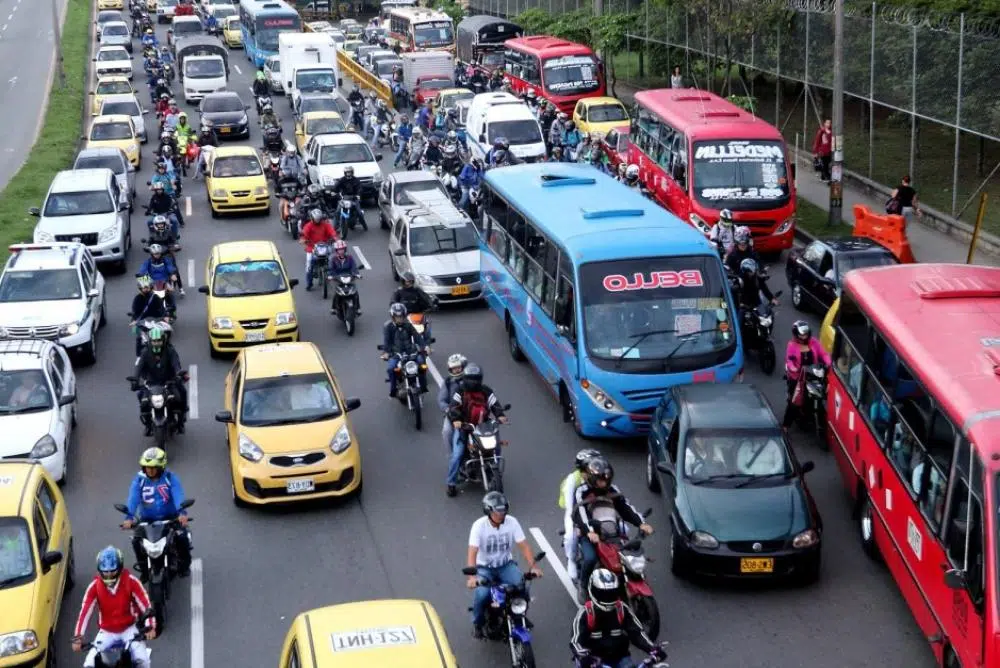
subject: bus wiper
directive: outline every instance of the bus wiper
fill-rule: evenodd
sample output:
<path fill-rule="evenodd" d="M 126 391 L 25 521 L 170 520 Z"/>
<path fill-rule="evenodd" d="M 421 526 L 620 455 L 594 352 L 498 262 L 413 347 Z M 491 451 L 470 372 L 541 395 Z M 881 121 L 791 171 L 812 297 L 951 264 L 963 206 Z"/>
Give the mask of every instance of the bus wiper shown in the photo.
<path fill-rule="evenodd" d="M 675 329 L 663 329 L 659 330 L 652 330 L 629 336 L 638 339 L 620 355 L 616 359 L 619 369 L 624 358 L 646 338 L 653 335 L 662 334 L 671 334 L 679 332 Z M 708 328 L 686 333 L 681 335 L 682 340 L 661 360 L 664 364 L 671 359 L 679 350 L 685 344 L 694 339 L 697 335 L 717 331 L 717 328 Z"/>
<path fill-rule="evenodd" d="M 634 338 L 637 340 L 627 348 L 622 354 L 618 356 L 617 361 L 621 361 L 633 350 L 649 336 L 661 334 L 669 334 L 676 333 L 677 329 L 662 329 L 658 330 L 651 330 L 637 334 L 629 335 L 629 338 Z"/>
<path fill-rule="evenodd" d="M 741 488 L 749 485 L 757 481 L 769 479 L 776 477 L 780 477 L 785 478 L 789 477 L 789 473 L 785 472 L 774 473 L 761 475 L 756 475 L 749 479 L 735 485 L 734 488 Z"/>

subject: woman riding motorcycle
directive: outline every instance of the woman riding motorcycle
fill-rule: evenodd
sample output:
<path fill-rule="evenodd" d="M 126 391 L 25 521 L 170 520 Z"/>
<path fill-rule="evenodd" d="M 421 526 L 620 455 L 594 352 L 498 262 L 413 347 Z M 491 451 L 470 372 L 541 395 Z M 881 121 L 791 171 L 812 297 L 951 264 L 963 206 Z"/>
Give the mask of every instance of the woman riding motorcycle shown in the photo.
<path fill-rule="evenodd" d="M 802 320 L 797 320 L 792 327 L 793 338 L 787 343 L 785 361 L 785 374 L 787 382 L 787 403 L 782 425 L 786 431 L 798 415 L 802 405 L 804 397 L 802 383 L 804 379 L 803 368 L 819 363 L 828 369 L 831 363 L 831 358 L 817 339 L 813 337 L 810 325 Z"/>

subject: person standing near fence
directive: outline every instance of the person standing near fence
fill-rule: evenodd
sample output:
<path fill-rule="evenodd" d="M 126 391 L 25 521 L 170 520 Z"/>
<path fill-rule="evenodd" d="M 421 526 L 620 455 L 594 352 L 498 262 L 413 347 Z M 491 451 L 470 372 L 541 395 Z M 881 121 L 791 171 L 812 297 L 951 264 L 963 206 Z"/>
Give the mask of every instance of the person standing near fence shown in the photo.
<path fill-rule="evenodd" d="M 684 88 L 684 82 L 680 66 L 675 66 L 672 73 L 670 80 L 670 84 L 672 89 L 679 89 Z"/>
<path fill-rule="evenodd" d="M 832 123 L 831 119 L 826 119 L 818 130 L 813 141 L 812 151 L 814 159 L 814 167 L 820 174 L 821 181 L 829 181 L 831 176 L 830 172 L 833 148 L 832 147 Z"/>

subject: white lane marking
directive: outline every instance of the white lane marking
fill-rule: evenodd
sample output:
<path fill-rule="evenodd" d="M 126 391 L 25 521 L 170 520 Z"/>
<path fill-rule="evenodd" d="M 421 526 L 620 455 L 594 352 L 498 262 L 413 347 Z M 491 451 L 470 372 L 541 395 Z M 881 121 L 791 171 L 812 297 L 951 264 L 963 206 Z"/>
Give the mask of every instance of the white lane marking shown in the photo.
<path fill-rule="evenodd" d="M 16 86 L 18 78 L 17 76 L 13 76 L 15 77 L 11 77 L 8 81 L 8 88 L 11 89 Z"/>
<path fill-rule="evenodd" d="M 188 417 L 189 420 L 194 420 L 199 418 L 198 400 L 198 369 L 197 365 L 193 364 L 189 366 L 188 397 L 189 408 Z"/>
<path fill-rule="evenodd" d="M 233 68 L 237 73 L 238 74 L 243 74 L 238 66 L 238 65 L 233 64 Z"/>
<path fill-rule="evenodd" d="M 13 17 L 13 12 L 12 12 L 8 15 L 7 20 L 10 21 L 11 21 Z"/>
<path fill-rule="evenodd" d="M 372 267 L 358 245 L 352 247 L 353 252 L 357 259 L 364 269 L 371 271 Z"/>
<path fill-rule="evenodd" d="M 187 272 L 187 281 L 188 289 L 193 289 L 195 282 L 195 263 L 194 259 L 188 259 Z"/>
<path fill-rule="evenodd" d="M 191 656 L 191 668 L 204 668 L 204 617 L 203 594 L 203 563 L 201 558 L 194 558 L 191 564 L 191 591 L 190 595 L 191 605 L 191 632 L 190 636 Z"/>
<path fill-rule="evenodd" d="M 185 196 L 185 216 L 192 216 L 192 201 L 190 196 Z"/>
<path fill-rule="evenodd" d="M 443 386 L 444 382 L 443 378 L 440 372 L 437 368 L 433 361 L 428 356 L 427 361 L 428 369 L 438 387 Z"/>
<path fill-rule="evenodd" d="M 536 527 L 532 527 L 529 531 L 539 546 L 546 554 L 545 564 L 552 570 L 563 585 L 573 603 L 578 607 L 576 588 L 562 562 L 562 552 L 557 552 L 548 541 L 540 529 Z"/>

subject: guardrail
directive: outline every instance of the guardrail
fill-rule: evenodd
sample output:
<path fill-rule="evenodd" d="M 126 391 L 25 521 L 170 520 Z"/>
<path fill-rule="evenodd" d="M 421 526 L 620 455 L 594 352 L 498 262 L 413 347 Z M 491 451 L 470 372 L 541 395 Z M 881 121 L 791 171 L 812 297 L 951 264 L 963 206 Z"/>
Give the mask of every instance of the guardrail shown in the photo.
<path fill-rule="evenodd" d="M 391 88 L 388 83 L 370 73 L 354 60 L 350 54 L 345 51 L 337 49 L 337 57 L 341 73 L 349 76 L 358 85 L 363 88 L 375 91 L 376 95 L 387 104 L 390 109 L 394 108 L 394 101 Z"/>

